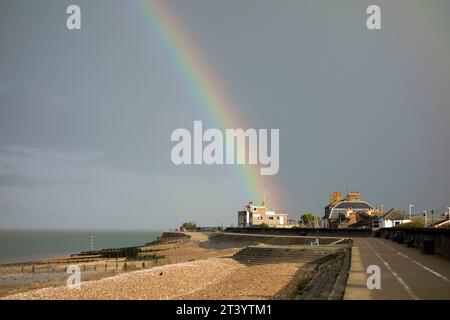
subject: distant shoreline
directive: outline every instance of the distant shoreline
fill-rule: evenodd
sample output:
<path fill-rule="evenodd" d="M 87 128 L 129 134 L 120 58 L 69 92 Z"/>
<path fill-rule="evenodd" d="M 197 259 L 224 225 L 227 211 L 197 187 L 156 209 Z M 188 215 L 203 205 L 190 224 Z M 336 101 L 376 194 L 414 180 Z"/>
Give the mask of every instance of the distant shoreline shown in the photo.
<path fill-rule="evenodd" d="M 24 264 L 44 262 L 51 259 L 56 259 L 85 251 L 91 251 L 91 234 L 94 234 L 94 250 L 99 250 L 109 248 L 116 248 L 141 245 L 154 240 L 164 232 L 164 230 L 108 230 L 104 229 L 98 230 L 67 230 L 21 229 L 0 229 L 0 265 L 5 266 L 17 264 Z"/>

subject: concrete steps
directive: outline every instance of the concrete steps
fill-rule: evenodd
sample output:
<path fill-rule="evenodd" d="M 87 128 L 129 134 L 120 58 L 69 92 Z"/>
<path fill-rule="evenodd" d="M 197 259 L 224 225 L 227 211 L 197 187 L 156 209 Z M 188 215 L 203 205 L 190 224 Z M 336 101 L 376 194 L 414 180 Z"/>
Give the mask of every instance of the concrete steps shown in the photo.
<path fill-rule="evenodd" d="M 247 265 L 256 265 L 272 263 L 306 263 L 320 259 L 336 252 L 340 248 L 336 247 L 323 247 L 325 248 L 310 246 L 295 246 L 289 247 L 267 246 L 247 246 L 232 256 L 237 261 Z"/>

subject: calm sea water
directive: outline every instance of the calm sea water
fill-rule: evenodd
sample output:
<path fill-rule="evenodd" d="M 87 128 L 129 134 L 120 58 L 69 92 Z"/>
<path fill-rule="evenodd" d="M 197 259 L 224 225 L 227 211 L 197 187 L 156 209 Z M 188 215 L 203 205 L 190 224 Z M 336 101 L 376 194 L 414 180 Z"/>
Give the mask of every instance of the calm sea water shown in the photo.
<path fill-rule="evenodd" d="M 163 232 L 162 230 L 140 231 L 62 231 L 24 230 L 0 230 L 0 263 L 28 261 L 58 256 L 86 251 L 91 249 L 91 234 L 94 234 L 94 250 L 106 248 L 124 247 L 144 244 L 156 239 Z"/>

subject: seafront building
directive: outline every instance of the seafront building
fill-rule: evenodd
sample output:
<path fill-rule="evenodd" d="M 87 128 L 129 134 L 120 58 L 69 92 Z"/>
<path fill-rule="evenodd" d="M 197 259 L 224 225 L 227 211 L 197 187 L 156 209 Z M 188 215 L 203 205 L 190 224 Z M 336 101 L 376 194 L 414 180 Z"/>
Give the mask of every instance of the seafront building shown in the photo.
<path fill-rule="evenodd" d="M 333 192 L 330 197 L 330 203 L 324 208 L 323 227 L 326 228 L 347 228 L 355 224 L 360 220 L 366 218 L 380 215 L 380 211 L 366 201 L 362 200 L 359 192 L 354 191 L 349 193 L 343 198 L 341 192 Z"/>
<path fill-rule="evenodd" d="M 286 228 L 292 227 L 297 225 L 297 222 L 294 220 L 289 220 L 287 212 L 281 211 L 273 211 L 268 209 L 264 200 L 259 206 L 254 204 L 250 201 L 247 205 L 244 206 L 244 210 L 238 212 L 238 227 L 257 227 L 262 225 L 266 225 L 272 227 L 277 227 Z"/>
<path fill-rule="evenodd" d="M 343 198 L 341 192 L 333 192 L 330 197 L 330 202 L 324 209 L 323 224 L 324 228 L 357 228 L 370 229 L 374 230 L 380 228 L 389 228 L 397 226 L 401 224 L 411 222 L 405 212 L 397 208 L 393 208 L 385 212 L 373 206 L 366 201 L 362 200 L 359 192 L 354 191 L 349 193 Z"/>
<path fill-rule="evenodd" d="M 408 215 L 405 212 L 401 210 L 396 208 L 393 208 L 389 210 L 389 211 L 382 215 L 377 219 L 379 221 L 374 221 L 373 224 L 375 230 L 377 227 L 382 228 L 389 228 L 397 226 L 404 223 L 408 223 L 412 221 L 408 219 Z"/>

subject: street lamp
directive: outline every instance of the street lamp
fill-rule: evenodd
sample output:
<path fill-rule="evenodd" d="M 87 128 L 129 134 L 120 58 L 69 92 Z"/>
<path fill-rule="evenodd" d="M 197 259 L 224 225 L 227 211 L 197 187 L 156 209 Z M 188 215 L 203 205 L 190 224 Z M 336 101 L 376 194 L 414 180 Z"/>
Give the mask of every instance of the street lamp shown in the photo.
<path fill-rule="evenodd" d="M 412 205 L 411 203 L 409 206 L 409 220 L 412 220 L 412 207 L 414 207 L 413 203 Z"/>
<path fill-rule="evenodd" d="M 424 221 L 424 225 L 426 229 L 427 226 L 427 211 L 423 211 Z"/>

